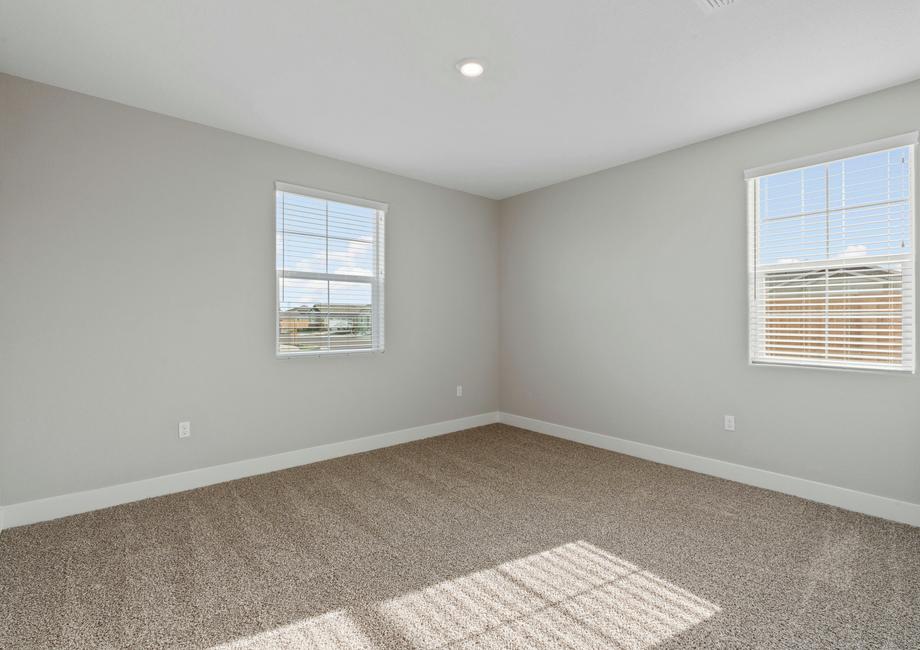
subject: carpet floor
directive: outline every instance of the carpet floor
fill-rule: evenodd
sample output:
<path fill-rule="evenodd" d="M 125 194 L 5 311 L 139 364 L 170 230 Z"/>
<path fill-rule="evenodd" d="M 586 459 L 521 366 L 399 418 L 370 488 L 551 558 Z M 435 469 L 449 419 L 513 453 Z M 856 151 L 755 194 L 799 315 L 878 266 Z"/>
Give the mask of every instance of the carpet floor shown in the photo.
<path fill-rule="evenodd" d="M 503 425 L 494 425 L 15 529 L 0 533 L 0 648 L 202 648 L 221 649 L 314 648 L 920 648 L 920 529 L 557 439 Z"/>

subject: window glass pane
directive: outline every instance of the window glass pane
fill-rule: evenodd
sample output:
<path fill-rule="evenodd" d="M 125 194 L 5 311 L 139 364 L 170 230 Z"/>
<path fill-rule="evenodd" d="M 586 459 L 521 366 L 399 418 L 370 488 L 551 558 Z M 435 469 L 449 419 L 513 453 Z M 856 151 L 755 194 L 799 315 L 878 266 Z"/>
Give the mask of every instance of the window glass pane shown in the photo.
<path fill-rule="evenodd" d="M 326 238 L 305 235 L 286 233 L 283 238 L 280 248 L 277 252 L 279 259 L 279 268 L 296 271 L 323 273 L 327 273 Z"/>
<path fill-rule="evenodd" d="M 293 233 L 309 234 L 316 236 L 325 237 L 326 221 L 326 202 L 322 200 L 287 192 L 280 192 L 280 198 L 277 203 L 276 210 L 280 219 L 282 209 L 285 219 L 278 224 L 278 230 Z"/>
<path fill-rule="evenodd" d="M 351 275 L 370 276 L 374 275 L 373 269 L 374 265 L 374 248 L 370 242 L 347 240 L 329 239 L 329 273 L 344 275 Z"/>
<path fill-rule="evenodd" d="M 829 258 L 852 258 L 879 255 L 907 253 L 910 248 L 910 206 L 908 201 L 854 208 L 846 208 L 834 213 L 828 221 L 827 227 Z"/>
<path fill-rule="evenodd" d="M 763 337 L 767 356 L 801 359 L 819 359 L 901 364 L 903 352 L 902 331 L 903 269 L 901 264 L 797 272 L 781 271 L 769 273 L 764 277 L 766 310 Z"/>
<path fill-rule="evenodd" d="M 763 264 L 786 264 L 821 260 L 844 259 L 867 255 L 907 253 L 910 249 L 909 147 L 895 149 L 758 178 L 758 263 Z"/>
<path fill-rule="evenodd" d="M 324 280 L 309 280 L 281 277 L 279 281 L 280 292 L 279 301 L 279 352 L 315 351 L 325 348 L 328 342 L 328 302 L 329 282 Z"/>
<path fill-rule="evenodd" d="M 908 148 L 901 148 L 895 150 L 866 155 L 835 162 L 828 164 L 829 205 L 832 210 L 853 206 L 907 199 L 909 190 L 908 161 Z"/>
<path fill-rule="evenodd" d="M 330 347 L 335 350 L 370 348 L 372 344 L 372 291 L 370 283 L 330 282 L 330 303 L 328 307 L 329 315 Z"/>
<path fill-rule="evenodd" d="M 277 351 L 281 353 L 295 353 L 361 350 L 382 347 L 382 325 L 376 325 L 382 318 L 382 298 L 380 308 L 374 308 L 374 300 L 382 296 L 382 276 L 378 275 L 377 238 L 382 235 L 382 212 L 375 209 L 278 190 L 276 194 L 276 264 L 279 298 Z M 363 277 L 366 281 L 345 281 L 342 276 Z M 375 334 L 375 326 L 381 330 Z"/>
<path fill-rule="evenodd" d="M 913 369 L 913 283 L 911 175 L 911 147 L 907 146 L 761 177 L 754 181 L 754 265 L 751 311 L 751 357 L 753 361 L 784 362 L 863 368 Z"/>
<path fill-rule="evenodd" d="M 818 166 L 776 174 L 761 179 L 760 210 L 762 217 L 768 220 L 817 211 L 824 210 L 826 203 L 824 167 Z"/>
<path fill-rule="evenodd" d="M 331 237 L 372 242 L 375 236 L 377 211 L 375 209 L 332 202 L 329 202 L 329 236 Z"/>

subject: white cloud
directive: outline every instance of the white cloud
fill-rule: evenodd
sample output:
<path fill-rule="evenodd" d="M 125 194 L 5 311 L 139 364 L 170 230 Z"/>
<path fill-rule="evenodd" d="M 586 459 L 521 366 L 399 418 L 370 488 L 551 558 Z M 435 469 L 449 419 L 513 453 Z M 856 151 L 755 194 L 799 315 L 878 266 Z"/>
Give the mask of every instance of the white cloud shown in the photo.
<path fill-rule="evenodd" d="M 285 260 L 287 269 L 305 272 L 323 273 L 327 272 L 332 274 L 369 276 L 373 275 L 373 247 L 371 242 L 349 241 L 343 245 L 342 241 L 330 240 L 330 248 L 328 252 L 324 249 L 319 249 L 308 251 L 293 251 L 288 254 Z"/>
<path fill-rule="evenodd" d="M 849 245 L 846 249 L 841 257 L 848 258 L 862 257 L 867 255 L 867 246 L 859 244 L 861 245 Z"/>

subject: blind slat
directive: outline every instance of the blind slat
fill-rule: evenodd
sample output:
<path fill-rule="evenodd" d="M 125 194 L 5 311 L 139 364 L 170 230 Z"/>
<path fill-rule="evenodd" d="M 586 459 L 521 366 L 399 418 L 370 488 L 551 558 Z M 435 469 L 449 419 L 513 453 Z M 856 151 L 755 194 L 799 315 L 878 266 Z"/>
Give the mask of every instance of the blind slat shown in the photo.
<path fill-rule="evenodd" d="M 862 150 L 857 154 L 819 160 L 804 166 L 785 166 L 749 175 L 750 294 L 750 341 L 752 362 L 914 371 L 914 323 L 913 184 L 914 144 L 888 141 L 891 146 Z"/>
<path fill-rule="evenodd" d="M 276 182 L 276 271 L 277 293 L 276 326 L 276 353 L 281 356 L 304 355 L 384 349 L 384 274 L 384 218 L 387 205 Z"/>

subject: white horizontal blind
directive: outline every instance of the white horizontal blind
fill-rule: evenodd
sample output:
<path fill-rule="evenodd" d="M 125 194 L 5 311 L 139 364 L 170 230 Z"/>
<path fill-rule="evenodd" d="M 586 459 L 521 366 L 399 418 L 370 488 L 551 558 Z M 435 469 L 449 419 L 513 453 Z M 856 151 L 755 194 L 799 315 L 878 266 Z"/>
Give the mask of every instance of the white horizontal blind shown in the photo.
<path fill-rule="evenodd" d="M 386 205 L 278 183 L 276 187 L 276 276 L 277 286 L 276 353 L 281 356 L 308 355 L 382 350 L 384 346 L 384 222 Z"/>
<path fill-rule="evenodd" d="M 914 236 L 913 173 L 914 145 L 895 147 L 749 179 L 750 285 L 750 353 L 752 362 L 868 369 L 914 371 Z"/>

